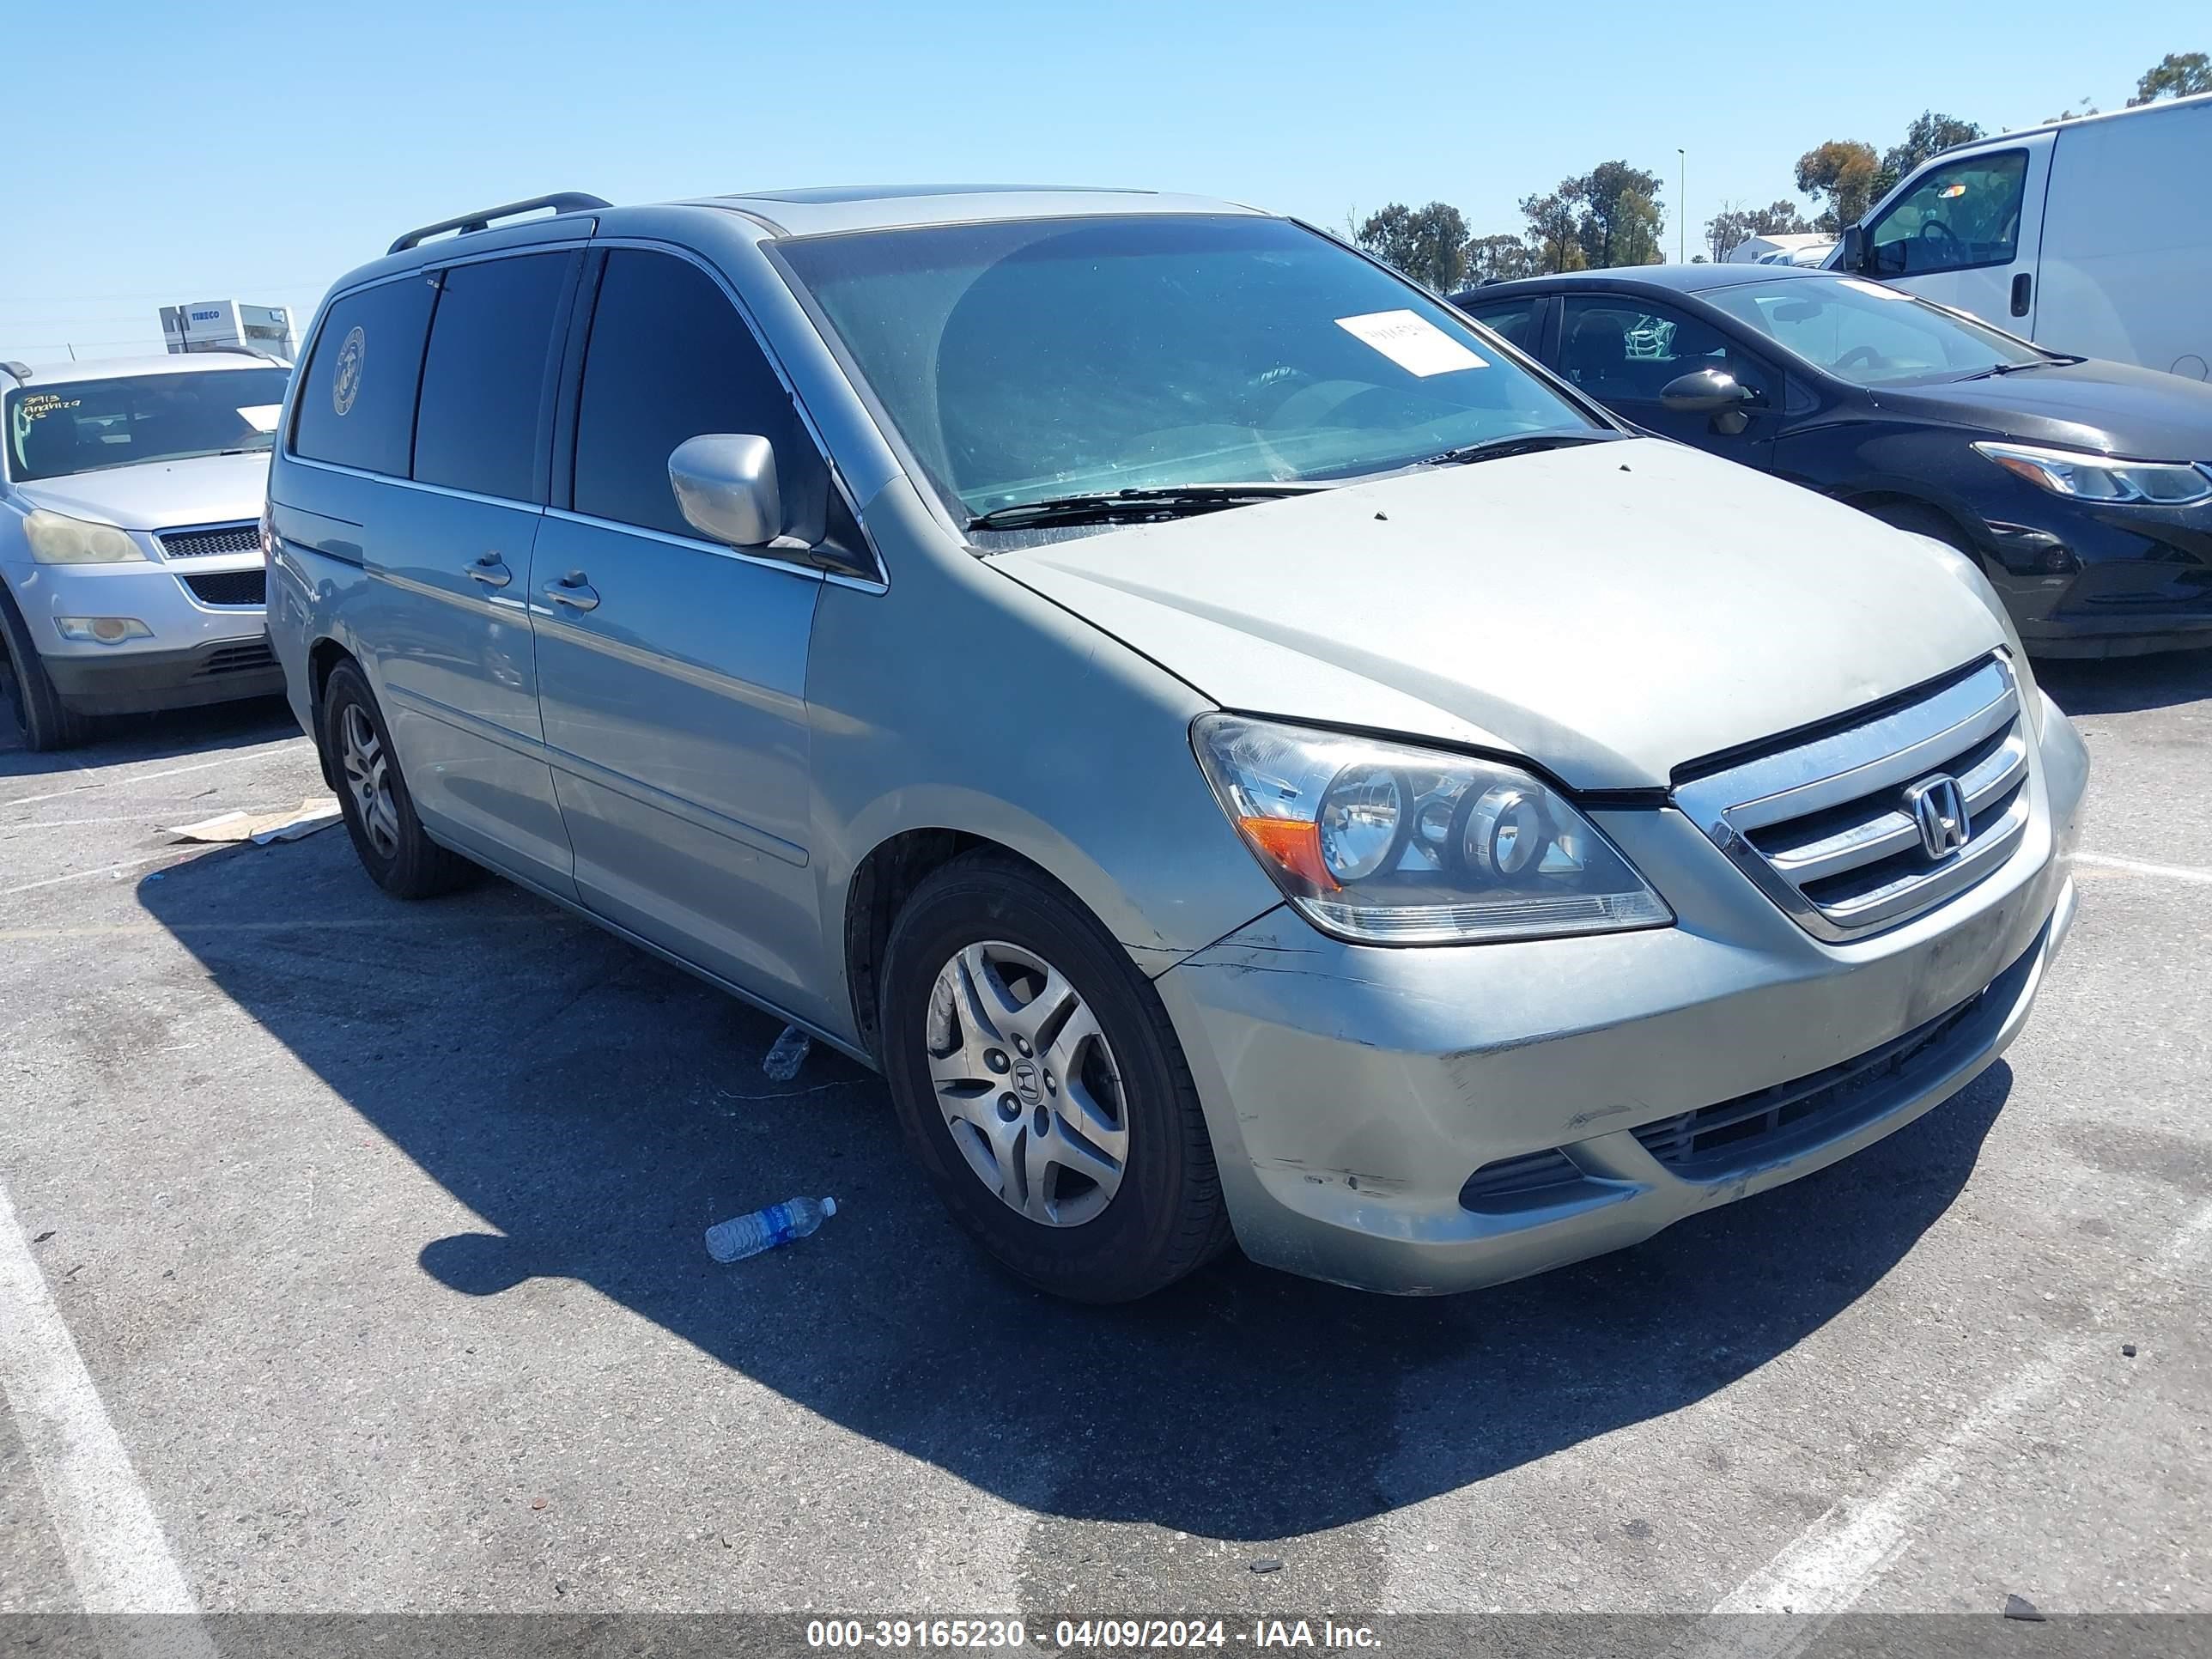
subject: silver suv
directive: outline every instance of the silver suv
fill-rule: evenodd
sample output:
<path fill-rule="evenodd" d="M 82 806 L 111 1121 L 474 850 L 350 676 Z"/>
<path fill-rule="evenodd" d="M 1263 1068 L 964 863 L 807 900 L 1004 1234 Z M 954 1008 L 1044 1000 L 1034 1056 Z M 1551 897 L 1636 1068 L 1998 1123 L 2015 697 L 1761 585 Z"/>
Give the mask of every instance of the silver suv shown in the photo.
<path fill-rule="evenodd" d="M 2075 908 L 2068 856 L 2087 765 L 1979 574 L 1954 552 L 1790 485 L 1630 431 L 1498 339 L 1340 242 L 1291 221 L 1214 202 L 1128 191 L 811 190 L 624 209 L 567 195 L 429 226 L 341 282 L 321 308 L 271 472 L 272 638 L 368 872 L 394 896 L 422 897 L 486 865 L 882 1069 L 913 1153 L 957 1218 L 1008 1267 L 1056 1292 L 1106 1301 L 1156 1290 L 1235 1240 L 1263 1263 L 1385 1291 L 1460 1290 L 1597 1253 L 1841 1158 L 1931 1109 L 1988 1065 L 2019 1030 Z"/>
<path fill-rule="evenodd" d="M 0 716 L 31 750 L 56 750 L 82 739 L 90 715 L 182 707 L 280 692 L 283 678 L 264 637 L 264 557 L 259 531 L 270 447 L 290 370 L 270 359 L 241 351 L 54 365 L 0 364 Z"/>

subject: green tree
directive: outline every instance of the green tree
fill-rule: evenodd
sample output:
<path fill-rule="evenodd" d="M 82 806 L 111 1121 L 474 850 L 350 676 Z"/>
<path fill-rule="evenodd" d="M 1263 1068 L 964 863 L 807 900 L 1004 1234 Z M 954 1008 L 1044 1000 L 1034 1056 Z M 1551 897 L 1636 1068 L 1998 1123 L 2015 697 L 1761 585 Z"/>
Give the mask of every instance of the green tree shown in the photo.
<path fill-rule="evenodd" d="M 2212 91 L 2212 58 L 2202 52 L 2169 53 L 2139 79 L 2136 96 L 2129 100 L 2130 107 L 2148 104 L 2162 96 L 2183 97 Z"/>
<path fill-rule="evenodd" d="M 1528 222 L 1526 240 L 1540 274 L 1584 269 L 1587 264 L 1577 234 L 1582 180 L 1568 179 L 1553 192 L 1523 198 L 1518 208 Z"/>
<path fill-rule="evenodd" d="M 1837 233 L 1862 218 L 1870 204 L 1881 161 L 1871 145 L 1858 141 L 1828 141 L 1802 155 L 1796 168 L 1796 185 L 1802 194 L 1826 198 L 1827 207 L 1815 222 L 1815 228 Z"/>
<path fill-rule="evenodd" d="M 1723 204 L 1722 210 L 1705 225 L 1705 235 L 1713 263 L 1723 262 L 1732 250 L 1754 237 L 1809 233 L 1814 228 L 1795 204 L 1786 200 L 1778 200 L 1765 208 L 1747 210 L 1735 204 Z"/>
<path fill-rule="evenodd" d="M 1586 264 L 1595 268 L 1654 263 L 1660 259 L 1659 241 L 1665 219 L 1656 198 L 1662 182 L 1657 174 L 1632 167 L 1623 160 L 1601 163 L 1589 173 L 1561 186 L 1564 193 L 1571 184 L 1583 209 L 1577 232 Z"/>
<path fill-rule="evenodd" d="M 1468 244 L 1468 278 L 1470 283 L 1505 281 L 1538 274 L 1541 266 L 1536 253 L 1522 237 L 1501 234 L 1471 238 Z"/>
<path fill-rule="evenodd" d="M 1449 204 L 1433 202 L 1418 210 L 1394 202 L 1368 217 L 1358 228 L 1355 239 L 1358 246 L 1440 294 L 1462 286 L 1467 276 L 1469 234 L 1463 216 Z"/>
<path fill-rule="evenodd" d="M 1931 111 L 1925 111 L 1910 125 L 1905 140 L 1884 152 L 1869 199 L 1877 200 L 1929 158 L 1946 149 L 1978 139 L 1984 135 L 1978 125 Z"/>

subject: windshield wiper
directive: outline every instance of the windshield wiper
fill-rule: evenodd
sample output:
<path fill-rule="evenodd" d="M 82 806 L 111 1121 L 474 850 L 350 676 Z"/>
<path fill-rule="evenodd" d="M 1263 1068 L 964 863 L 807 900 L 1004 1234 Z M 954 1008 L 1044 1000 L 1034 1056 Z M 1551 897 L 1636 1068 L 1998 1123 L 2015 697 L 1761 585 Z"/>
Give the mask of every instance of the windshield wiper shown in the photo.
<path fill-rule="evenodd" d="M 1432 465 L 1462 465 L 1552 449 L 1612 441 L 1622 434 L 1601 429 L 1580 428 L 1510 434 L 1463 446 L 1426 458 L 1425 464 Z"/>
<path fill-rule="evenodd" d="M 1161 521 L 1325 489 L 1333 486 L 1317 483 L 1268 482 L 1243 483 L 1194 484 L 1071 495 L 1007 506 L 984 513 L 969 520 L 967 529 L 1006 530 L 1041 526 Z"/>
<path fill-rule="evenodd" d="M 2070 366 L 2087 361 L 2084 356 L 2071 355 L 2053 355 L 2024 362 L 1999 362 L 1980 371 L 1972 372 L 1958 378 L 1960 382 L 2003 376 L 2025 370 L 2057 366 Z"/>

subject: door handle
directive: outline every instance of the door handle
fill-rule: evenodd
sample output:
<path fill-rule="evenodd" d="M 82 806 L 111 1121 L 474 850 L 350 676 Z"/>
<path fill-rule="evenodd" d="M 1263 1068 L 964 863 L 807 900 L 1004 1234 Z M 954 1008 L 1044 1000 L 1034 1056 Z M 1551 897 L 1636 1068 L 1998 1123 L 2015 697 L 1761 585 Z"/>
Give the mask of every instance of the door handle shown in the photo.
<path fill-rule="evenodd" d="M 2010 314 L 2014 317 L 2024 317 L 2028 314 L 2032 289 L 2032 276 L 2024 271 L 2015 275 L 2012 282 L 2010 292 Z"/>
<path fill-rule="evenodd" d="M 471 578 L 485 586 L 495 588 L 507 586 L 512 581 L 512 573 L 499 553 L 493 551 L 483 555 L 474 562 L 466 573 Z"/>
<path fill-rule="evenodd" d="M 597 607 L 601 597 L 588 582 L 582 571 L 574 571 L 547 586 L 544 591 L 548 598 L 556 604 L 580 611 L 586 611 Z"/>

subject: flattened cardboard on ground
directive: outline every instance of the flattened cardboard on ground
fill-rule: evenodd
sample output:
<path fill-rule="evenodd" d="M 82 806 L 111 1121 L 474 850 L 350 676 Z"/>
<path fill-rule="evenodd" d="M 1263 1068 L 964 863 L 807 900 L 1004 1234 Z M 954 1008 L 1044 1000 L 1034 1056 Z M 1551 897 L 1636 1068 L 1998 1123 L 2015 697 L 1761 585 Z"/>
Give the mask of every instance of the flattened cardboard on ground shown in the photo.
<path fill-rule="evenodd" d="M 189 842 L 213 843 L 251 842 L 257 845 L 295 840 L 339 822 L 339 807 L 334 797 L 325 795 L 304 798 L 297 807 L 261 813 L 234 811 L 187 825 L 171 828 L 165 832 Z"/>

